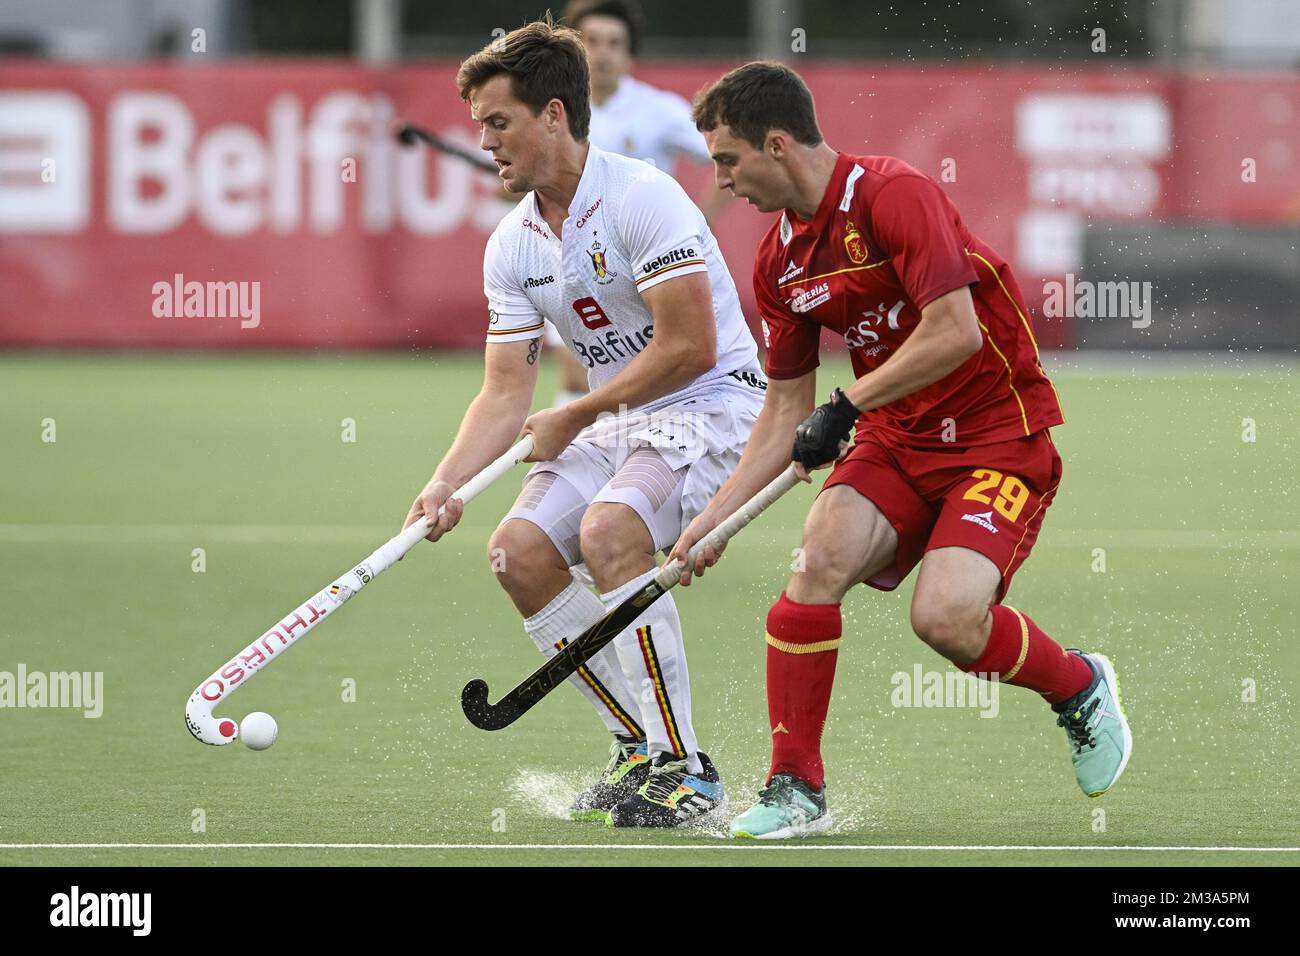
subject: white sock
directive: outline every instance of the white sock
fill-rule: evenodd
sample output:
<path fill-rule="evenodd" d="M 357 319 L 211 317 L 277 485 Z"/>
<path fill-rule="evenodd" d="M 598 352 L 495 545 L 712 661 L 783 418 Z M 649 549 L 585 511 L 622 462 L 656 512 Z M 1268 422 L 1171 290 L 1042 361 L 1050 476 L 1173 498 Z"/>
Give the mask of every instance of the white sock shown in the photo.
<path fill-rule="evenodd" d="M 672 593 L 662 596 L 614 640 L 626 687 L 637 691 L 640 704 L 641 725 L 645 730 L 651 758 L 659 751 L 688 759 L 688 772 L 702 773 L 697 741 L 692 726 L 690 688 L 680 619 Z M 646 586 L 657 574 L 656 568 L 600 596 L 608 611 Z"/>
<path fill-rule="evenodd" d="M 608 730 L 612 733 L 640 738 L 645 735 L 638 721 L 640 710 L 636 695 L 627 687 L 618 655 L 613 647 L 606 646 L 568 679 L 594 706 Z M 558 653 L 561 646 L 576 637 L 605 615 L 605 607 L 593 593 L 574 580 L 542 610 L 524 621 L 525 630 L 548 659 Z"/>

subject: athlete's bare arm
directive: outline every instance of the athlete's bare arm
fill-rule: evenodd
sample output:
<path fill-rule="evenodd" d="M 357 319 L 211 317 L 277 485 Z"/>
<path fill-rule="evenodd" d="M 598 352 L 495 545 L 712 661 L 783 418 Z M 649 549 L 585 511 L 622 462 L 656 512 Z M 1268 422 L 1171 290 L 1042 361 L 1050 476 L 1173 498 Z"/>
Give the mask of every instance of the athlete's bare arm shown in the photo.
<path fill-rule="evenodd" d="M 409 511 L 403 526 L 408 526 L 423 515 L 434 514 L 462 484 L 506 451 L 517 437 L 531 405 L 538 374 L 538 361 L 542 341 L 540 337 L 525 341 L 488 344 L 485 349 L 484 386 L 466 410 L 454 442 Z M 459 521 L 463 507 L 454 499 L 441 519 L 426 538 L 434 542 Z"/>
<path fill-rule="evenodd" d="M 653 317 L 653 339 L 619 374 L 598 388 L 564 406 L 537 412 L 524 423 L 524 432 L 534 436 L 535 444 L 532 460 L 550 460 L 558 456 L 582 428 L 594 422 L 601 412 L 618 412 L 621 406 L 636 408 L 679 389 L 713 368 L 716 363 L 716 322 L 709 276 L 704 271 L 663 281 L 644 292 L 642 296 Z"/>
<path fill-rule="evenodd" d="M 936 299 L 922 309 L 920 323 L 895 353 L 874 370 L 858 379 L 843 391 L 851 403 L 863 412 L 885 405 L 937 382 L 983 348 L 983 338 L 968 286 L 963 286 Z"/>

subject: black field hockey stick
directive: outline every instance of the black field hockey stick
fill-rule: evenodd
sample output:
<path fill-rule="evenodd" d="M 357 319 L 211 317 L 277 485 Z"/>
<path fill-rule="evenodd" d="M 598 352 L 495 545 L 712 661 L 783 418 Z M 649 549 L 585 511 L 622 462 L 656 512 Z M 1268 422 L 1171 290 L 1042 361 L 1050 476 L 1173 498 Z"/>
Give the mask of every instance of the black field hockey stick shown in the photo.
<path fill-rule="evenodd" d="M 417 125 L 408 123 L 397 123 L 393 129 L 394 136 L 403 146 L 411 146 L 421 142 L 446 154 L 459 158 L 479 169 L 497 175 L 498 169 L 495 163 L 484 155 L 480 155 L 465 147 L 436 135 Z"/>
<path fill-rule="evenodd" d="M 471 723 L 483 730 L 499 730 L 510 725 L 540 701 L 628 627 L 652 604 L 679 583 L 681 573 L 687 565 L 678 560 L 667 563 L 645 588 L 628 598 L 563 648 L 494 705 L 489 702 L 489 687 L 483 679 L 474 679 L 463 688 L 461 700 L 463 711 Z M 692 568 L 698 554 L 706 547 L 719 548 L 800 481 L 793 464 L 690 549 L 687 562 Z"/>

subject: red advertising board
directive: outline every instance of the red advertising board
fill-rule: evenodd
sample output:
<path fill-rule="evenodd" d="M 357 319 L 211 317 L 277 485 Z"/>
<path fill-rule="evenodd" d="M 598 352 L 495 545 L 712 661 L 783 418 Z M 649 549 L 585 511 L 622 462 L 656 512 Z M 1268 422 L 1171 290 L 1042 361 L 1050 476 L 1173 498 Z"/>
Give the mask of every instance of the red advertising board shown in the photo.
<path fill-rule="evenodd" d="M 488 322 L 480 282 L 483 243 L 504 210 L 492 176 L 430 151 L 398 147 L 388 130 L 400 116 L 474 148 L 477 136 L 452 81 L 457 64 L 447 62 L 377 71 L 344 61 L 229 62 L 212 65 L 77 65 L 9 60 L 0 73 L 0 346 L 294 347 L 477 346 Z M 1289 74 L 1211 75 L 979 65 L 959 68 L 860 63 L 800 67 L 816 96 L 823 132 L 837 149 L 898 155 L 937 179 L 952 196 L 972 229 L 1012 259 L 1035 309 L 1044 283 L 1078 267 L 1088 224 L 1121 220 L 1293 221 L 1300 216 L 1299 79 Z M 715 228 L 750 315 L 753 247 L 771 219 L 736 203 Z M 688 97 L 734 63 L 644 65 L 640 78 Z M 1066 320 L 1039 318 L 1038 335 L 1045 347 L 1069 343 Z M 676 172 L 697 196 L 713 175 L 708 167 L 683 165 Z M 203 288 L 203 308 L 186 309 L 190 291 Z"/>

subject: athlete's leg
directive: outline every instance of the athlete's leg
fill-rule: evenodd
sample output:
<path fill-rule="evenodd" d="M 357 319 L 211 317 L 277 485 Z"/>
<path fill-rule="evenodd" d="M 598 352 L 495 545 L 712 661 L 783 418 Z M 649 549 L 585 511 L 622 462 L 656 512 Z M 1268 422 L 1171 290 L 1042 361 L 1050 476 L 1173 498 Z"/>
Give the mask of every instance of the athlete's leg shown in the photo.
<path fill-rule="evenodd" d="M 594 486 L 604 476 L 588 479 L 583 474 L 593 466 L 574 451 L 546 465 L 560 470 L 535 471 L 528 476 L 518 500 L 489 540 L 489 559 L 500 582 L 524 618 L 524 628 L 544 655 L 551 657 L 567 642 L 604 616 L 605 609 L 599 598 L 575 579 L 569 568 L 579 562 L 578 546 L 579 528 L 590 498 L 575 483 Z M 636 696 L 626 684 L 615 651 L 606 647 L 569 678 L 571 682 L 592 704 L 610 732 L 638 742 L 643 736 Z"/>
<path fill-rule="evenodd" d="M 799 561 L 781 597 L 771 609 L 767 619 L 767 690 L 773 749 L 769 778 L 778 773 L 791 773 L 819 791 L 824 785 L 824 772 L 820 745 L 822 730 L 828 710 L 841 633 L 840 601 L 852 586 L 870 578 L 893 563 L 899 535 L 876 505 L 847 483 L 828 487 L 815 501 L 806 521 Z"/>
<path fill-rule="evenodd" d="M 911 614 L 913 628 L 922 639 L 959 668 L 982 678 L 1032 688 L 1052 706 L 1068 735 L 1076 777 L 1081 788 L 1092 797 L 1108 790 L 1120 776 L 1131 752 L 1131 733 L 1119 705 L 1118 685 L 1111 662 L 1102 655 L 1068 650 L 1047 635 L 1027 613 L 1001 603 L 1013 576 L 1032 548 L 1061 477 L 1061 461 L 1045 432 L 1017 441 L 1010 452 L 997 447 L 986 449 L 990 466 L 970 471 L 947 492 L 918 575 Z"/>
<path fill-rule="evenodd" d="M 582 555 L 608 611 L 643 587 L 654 577 L 657 553 L 681 526 L 681 493 L 687 467 L 672 469 L 655 448 L 634 450 L 586 512 L 582 520 L 580 542 Z M 687 761 L 691 772 L 699 772 L 698 746 L 692 724 L 689 679 L 680 618 L 672 593 L 661 597 L 614 641 L 627 686 L 638 693 L 641 720 L 652 759 L 661 752 Z"/>

